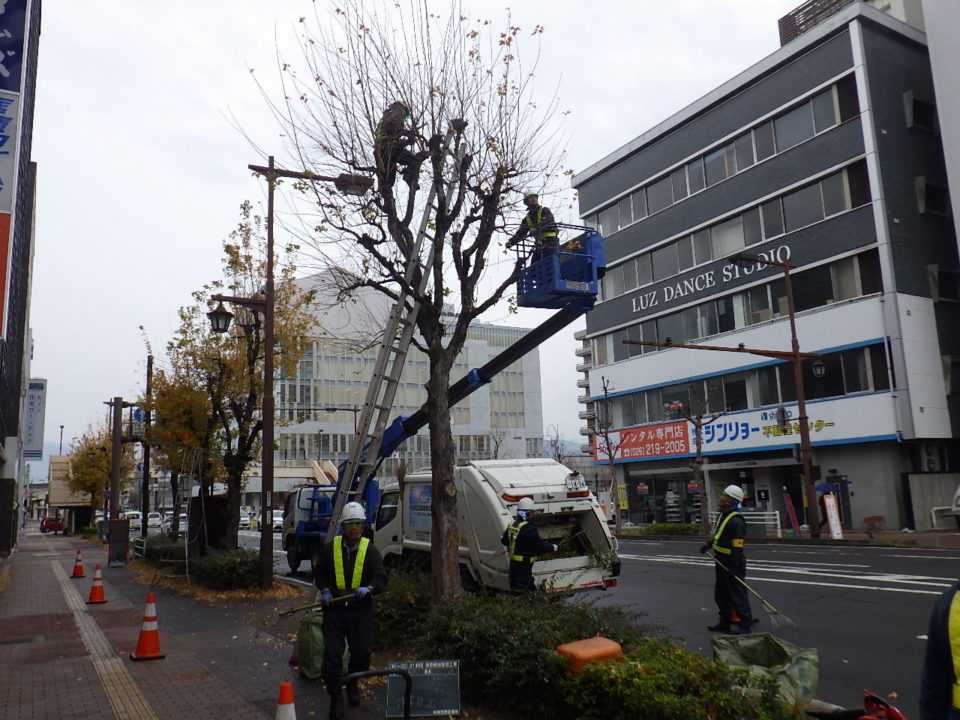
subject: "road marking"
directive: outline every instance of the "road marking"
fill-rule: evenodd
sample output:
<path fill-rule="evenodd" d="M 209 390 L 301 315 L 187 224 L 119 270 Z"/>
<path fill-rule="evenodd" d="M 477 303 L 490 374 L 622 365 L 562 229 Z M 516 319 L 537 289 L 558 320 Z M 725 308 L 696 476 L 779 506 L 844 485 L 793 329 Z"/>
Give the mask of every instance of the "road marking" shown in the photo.
<path fill-rule="evenodd" d="M 99 626 L 86 607 L 74 585 L 72 585 L 58 562 L 51 561 L 51 565 L 59 583 L 68 607 L 72 612 L 83 643 L 90 656 L 104 690 L 113 710 L 114 717 L 118 720 L 159 720 L 123 663 L 113 650 Z"/>

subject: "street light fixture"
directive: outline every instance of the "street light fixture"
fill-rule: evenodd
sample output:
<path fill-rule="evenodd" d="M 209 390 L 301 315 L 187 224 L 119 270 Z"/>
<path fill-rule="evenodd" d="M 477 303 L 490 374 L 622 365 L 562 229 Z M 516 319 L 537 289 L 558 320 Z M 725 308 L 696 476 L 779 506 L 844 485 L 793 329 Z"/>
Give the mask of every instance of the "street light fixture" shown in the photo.
<path fill-rule="evenodd" d="M 214 332 L 226 333 L 233 315 L 222 306 L 224 301 L 240 304 L 264 315 L 264 380 L 262 408 L 261 504 L 264 518 L 271 518 L 274 474 L 274 445 L 275 401 L 273 392 L 274 376 L 274 328 L 275 294 L 274 271 L 274 197 L 277 180 L 281 177 L 307 181 L 331 181 L 339 191 L 351 195 L 364 195 L 373 185 L 373 178 L 343 173 L 336 177 L 321 176 L 308 171 L 291 171 L 275 167 L 273 155 L 268 157 L 268 166 L 248 165 L 249 170 L 266 177 L 268 184 L 267 217 L 266 278 L 263 294 L 255 298 L 247 298 L 215 294 L 209 299 L 219 303 L 215 309 L 207 313 Z M 259 549 L 261 588 L 271 588 L 273 581 L 273 541 L 272 522 L 262 522 Z"/>

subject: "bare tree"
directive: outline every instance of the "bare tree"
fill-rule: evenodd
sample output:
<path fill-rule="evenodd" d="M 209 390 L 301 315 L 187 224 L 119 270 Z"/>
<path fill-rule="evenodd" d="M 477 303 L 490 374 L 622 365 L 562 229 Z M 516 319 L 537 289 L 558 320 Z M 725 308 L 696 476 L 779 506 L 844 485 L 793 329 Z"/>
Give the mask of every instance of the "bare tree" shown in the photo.
<path fill-rule="evenodd" d="M 558 462 L 563 463 L 564 459 L 563 446 L 563 442 L 560 433 L 559 428 L 556 424 L 552 424 L 546 427 L 548 445 L 550 449 L 551 457 Z"/>
<path fill-rule="evenodd" d="M 707 414 L 708 404 L 703 383 L 699 383 L 699 392 L 695 383 L 688 383 L 689 403 L 684 412 L 684 417 L 694 427 L 695 454 L 689 465 L 693 473 L 694 478 L 701 490 L 700 525 L 700 534 L 707 535 L 710 531 L 710 525 L 708 517 L 708 511 L 711 501 L 710 493 L 704 480 L 702 466 L 703 428 L 723 416 L 726 412 Z"/>
<path fill-rule="evenodd" d="M 507 436 L 506 431 L 500 429 L 492 428 L 489 432 L 488 436 L 490 441 L 491 449 L 491 459 L 497 459 L 500 457 L 500 453 L 501 447 Z"/>
<path fill-rule="evenodd" d="M 595 419 L 595 436 L 602 439 L 597 453 L 606 457 L 607 462 L 608 482 L 611 493 L 611 499 L 615 509 L 615 529 L 618 533 L 621 529 L 622 521 L 620 506 L 620 489 L 616 480 L 616 471 L 614 463 L 622 444 L 619 440 L 619 433 L 615 442 L 611 433 L 612 424 L 610 392 L 614 389 L 609 380 L 601 375 L 603 398 L 600 402 L 600 407 Z"/>
<path fill-rule="evenodd" d="M 432 576 L 434 600 L 459 592 L 453 448 L 448 401 L 451 370 L 472 322 L 511 294 L 524 260 L 504 250 L 507 228 L 519 222 L 522 189 L 547 194 L 560 186 L 563 142 L 554 128 L 558 116 L 556 98 L 538 106 L 532 94 L 538 50 L 530 63 L 520 60 L 521 28 L 470 19 L 459 1 L 452 1 L 445 15 L 429 9 L 427 0 L 374 3 L 346 0 L 326 13 L 322 10 L 300 21 L 300 60 L 280 59 L 284 98 L 271 104 L 288 143 L 290 162 L 326 178 L 341 173 L 371 173 L 375 178 L 374 192 L 361 197 L 343 194 L 333 185 L 301 182 L 295 186 L 311 204 L 296 216 L 302 223 L 302 247 L 320 266 L 340 266 L 344 298 L 360 287 L 372 287 L 394 300 L 405 296 L 408 305 L 419 304 L 417 343 L 429 358 L 430 373 L 426 386 L 433 474 Z M 407 169 L 405 181 L 395 180 L 394 163 L 372 149 L 383 112 L 395 100 L 409 108 L 409 153 L 422 162 L 422 171 Z M 420 252 L 417 243 L 421 215 L 425 209 L 431 243 Z M 528 33 L 538 49 L 542 28 L 537 26 Z M 405 269 L 417 263 L 414 282 L 405 279 Z M 430 278 L 423 292 L 417 288 L 424 275 Z M 429 209 L 425 201 L 431 191 L 437 193 Z"/>

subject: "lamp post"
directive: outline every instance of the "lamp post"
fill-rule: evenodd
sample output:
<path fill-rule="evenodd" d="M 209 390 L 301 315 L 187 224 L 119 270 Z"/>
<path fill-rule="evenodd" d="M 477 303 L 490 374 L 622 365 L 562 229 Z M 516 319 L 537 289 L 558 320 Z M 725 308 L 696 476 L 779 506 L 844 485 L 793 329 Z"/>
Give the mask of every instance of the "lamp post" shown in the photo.
<path fill-rule="evenodd" d="M 301 172 L 285 170 L 274 166 L 274 156 L 269 156 L 267 166 L 248 165 L 249 169 L 258 174 L 264 175 L 268 181 L 266 271 L 264 298 L 247 298 L 215 294 L 210 298 L 219 305 L 207 314 L 213 330 L 220 333 L 227 332 L 233 315 L 222 306 L 224 301 L 240 304 L 263 314 L 264 322 L 264 381 L 262 407 L 262 454 L 261 458 L 262 478 L 261 495 L 262 517 L 259 550 L 261 588 L 271 588 L 273 581 L 273 558 L 272 499 L 274 480 L 274 440 L 275 406 L 273 389 L 274 377 L 274 322 L 275 300 L 274 273 L 274 199 L 276 182 L 281 177 L 310 181 L 331 181 L 341 193 L 362 196 L 373 186 L 373 179 L 364 176 L 345 174 L 334 177 L 321 176 L 307 171 Z"/>
<path fill-rule="evenodd" d="M 803 490 L 807 500 L 807 517 L 811 538 L 820 538 L 819 514 L 812 474 L 812 453 L 810 440 L 802 366 L 804 360 L 813 360 L 812 370 L 815 377 L 822 378 L 826 368 L 819 354 L 800 352 L 796 329 L 792 284 L 789 271 L 796 266 L 780 261 L 771 260 L 755 254 L 738 253 L 728 258 L 729 262 L 740 265 L 754 262 L 782 268 L 784 274 L 785 290 L 791 334 L 791 351 L 783 351 L 748 348 L 741 344 L 736 347 L 727 347 L 671 343 L 668 337 L 667 342 L 624 340 L 623 343 L 659 347 L 675 347 L 688 349 L 746 353 L 785 360 L 793 365 L 795 389 L 797 398 Z"/>

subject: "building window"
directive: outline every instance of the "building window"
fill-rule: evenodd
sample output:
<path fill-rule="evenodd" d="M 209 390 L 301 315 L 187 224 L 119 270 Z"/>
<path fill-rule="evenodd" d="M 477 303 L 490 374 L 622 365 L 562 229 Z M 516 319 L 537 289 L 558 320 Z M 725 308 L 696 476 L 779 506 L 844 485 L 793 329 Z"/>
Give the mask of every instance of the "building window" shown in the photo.
<path fill-rule="evenodd" d="M 601 234 L 605 235 L 611 235 L 619 229 L 619 205 L 615 204 L 599 212 L 598 221 Z"/>
<path fill-rule="evenodd" d="M 819 182 L 783 196 L 783 209 L 785 225 L 787 232 L 791 232 L 819 221 L 823 219 L 823 207 Z"/>
<path fill-rule="evenodd" d="M 668 176 L 653 184 L 647 188 L 648 212 L 652 214 L 664 209 L 673 203 L 672 179 Z"/>
<path fill-rule="evenodd" d="M 918 212 L 924 214 L 949 215 L 949 201 L 947 189 L 945 186 L 931 182 L 924 176 L 914 177 L 918 208 Z"/>
<path fill-rule="evenodd" d="M 772 121 L 759 126 L 753 130 L 754 141 L 756 150 L 756 156 L 758 161 L 763 160 L 775 154 L 775 147 L 773 125 Z"/>
<path fill-rule="evenodd" d="M 652 256 L 653 280 L 658 281 L 676 275 L 679 271 L 679 261 L 676 243 L 671 243 L 653 251 Z"/>
<path fill-rule="evenodd" d="M 777 152 L 782 152 L 808 139 L 814 135 L 813 119 L 809 102 L 779 117 L 774 120 L 774 130 Z"/>
<path fill-rule="evenodd" d="M 937 111 L 934 103 L 919 99 L 914 95 L 913 91 L 907 91 L 903 95 L 906 124 L 907 128 L 916 128 L 932 132 L 938 132 Z"/>

